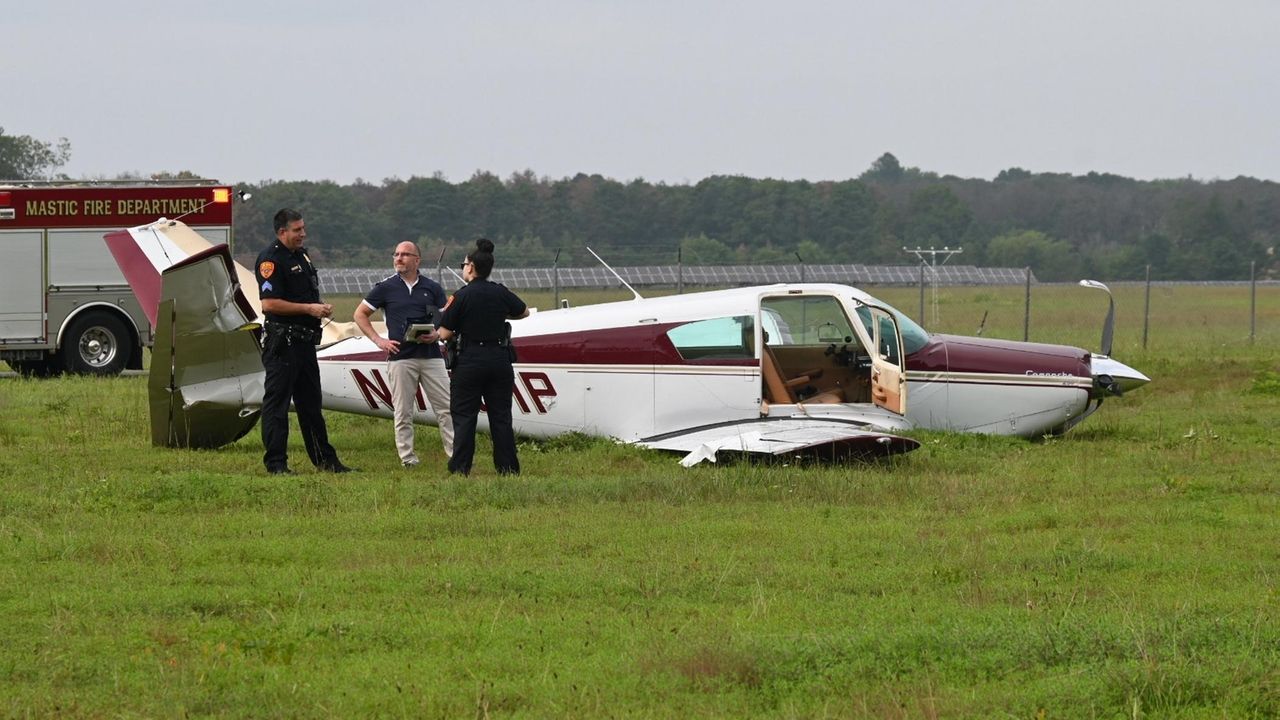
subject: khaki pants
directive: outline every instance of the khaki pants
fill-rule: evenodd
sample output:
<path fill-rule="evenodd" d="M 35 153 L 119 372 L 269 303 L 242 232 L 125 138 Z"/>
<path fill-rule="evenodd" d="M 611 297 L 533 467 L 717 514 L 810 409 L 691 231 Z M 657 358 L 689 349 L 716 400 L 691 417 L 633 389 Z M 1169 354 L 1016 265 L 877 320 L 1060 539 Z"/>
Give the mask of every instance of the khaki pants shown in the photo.
<path fill-rule="evenodd" d="M 416 409 L 416 399 L 419 386 L 425 389 L 428 402 L 437 422 L 446 456 L 452 456 L 454 435 L 450 409 L 450 380 L 442 359 L 410 358 L 388 362 L 388 373 L 393 403 L 396 448 L 402 462 L 415 464 L 419 461 L 414 449 L 414 429 L 413 420 Z"/>

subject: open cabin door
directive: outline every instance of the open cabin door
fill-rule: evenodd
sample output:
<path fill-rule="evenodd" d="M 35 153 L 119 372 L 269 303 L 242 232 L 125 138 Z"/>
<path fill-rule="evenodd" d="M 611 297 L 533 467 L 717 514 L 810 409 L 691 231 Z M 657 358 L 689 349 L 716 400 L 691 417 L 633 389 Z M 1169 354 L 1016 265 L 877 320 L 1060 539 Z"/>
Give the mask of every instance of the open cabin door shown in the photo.
<path fill-rule="evenodd" d="M 874 350 L 871 354 L 871 395 L 874 404 L 896 413 L 905 415 L 907 407 L 907 386 L 901 333 L 893 314 L 880 307 L 867 305 L 872 318 L 871 327 Z"/>

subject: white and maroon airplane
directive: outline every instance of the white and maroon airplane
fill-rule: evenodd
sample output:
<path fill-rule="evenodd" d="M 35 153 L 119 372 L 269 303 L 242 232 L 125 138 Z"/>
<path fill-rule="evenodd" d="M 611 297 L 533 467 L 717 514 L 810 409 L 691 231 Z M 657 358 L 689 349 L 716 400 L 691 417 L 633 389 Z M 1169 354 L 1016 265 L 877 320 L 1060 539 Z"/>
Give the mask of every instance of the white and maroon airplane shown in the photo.
<path fill-rule="evenodd" d="M 885 455 L 913 450 L 919 443 L 895 433 L 921 428 L 1039 437 L 1064 432 L 1096 410 L 1105 398 L 1146 384 L 1147 376 L 1108 357 L 1074 347 L 930 334 L 899 312 L 856 288 L 834 284 L 778 284 L 626 301 L 538 312 L 512 324 L 517 353 L 514 421 L 517 434 L 543 437 L 576 431 L 685 454 L 684 465 L 715 458 L 718 451 L 841 458 Z M 232 261 L 226 245 L 213 246 L 180 222 L 164 221 L 106 235 L 107 243 L 155 328 L 150 384 L 152 434 L 155 445 L 215 447 L 234 441 L 254 427 L 261 402 L 263 377 L 259 351 L 260 307 L 252 274 Z M 326 409 L 391 417 L 385 356 L 350 323 L 330 322 L 318 353 Z M 420 393 L 416 421 L 431 425 L 435 417 Z"/>

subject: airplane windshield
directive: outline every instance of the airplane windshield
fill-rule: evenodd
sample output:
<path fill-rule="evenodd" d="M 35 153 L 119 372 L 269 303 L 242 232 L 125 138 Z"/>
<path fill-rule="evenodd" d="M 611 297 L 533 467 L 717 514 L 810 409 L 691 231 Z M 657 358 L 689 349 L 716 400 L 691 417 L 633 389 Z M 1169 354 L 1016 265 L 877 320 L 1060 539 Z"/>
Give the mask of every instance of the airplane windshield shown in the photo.
<path fill-rule="evenodd" d="M 875 298 L 870 298 L 873 303 L 888 310 L 894 315 L 903 338 L 904 351 L 909 355 L 919 350 L 927 344 L 930 334 L 905 314 L 890 305 Z M 867 308 L 859 304 L 856 311 L 870 335 L 872 332 L 872 322 L 871 315 Z"/>

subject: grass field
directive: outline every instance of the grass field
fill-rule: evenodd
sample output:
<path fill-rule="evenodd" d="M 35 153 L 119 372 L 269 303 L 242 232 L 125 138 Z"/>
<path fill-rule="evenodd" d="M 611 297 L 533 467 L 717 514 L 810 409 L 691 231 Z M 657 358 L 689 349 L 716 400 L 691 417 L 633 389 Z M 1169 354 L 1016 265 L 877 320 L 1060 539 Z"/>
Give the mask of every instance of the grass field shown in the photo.
<path fill-rule="evenodd" d="M 331 437 L 356 474 L 327 476 L 294 461 L 300 475 L 285 479 L 263 475 L 257 433 L 218 451 L 182 452 L 149 446 L 145 378 L 0 379 L 0 705 L 4 717 L 403 717 L 1277 718 L 1280 707 L 1280 296 L 1274 287 L 1259 293 L 1257 338 L 1249 343 L 1248 288 L 1153 288 L 1150 342 L 1141 348 L 1142 288 L 1120 288 L 1115 355 L 1153 377 L 1149 387 L 1113 402 L 1068 435 L 1047 442 L 921 432 L 922 449 L 884 464 L 821 466 L 737 462 L 682 470 L 671 456 L 574 436 L 520 445 L 524 476 L 493 475 L 485 438 L 470 480 L 448 479 L 434 428 L 419 429 L 423 467 L 407 473 L 397 466 L 389 421 L 328 412 Z M 984 336 L 1022 338 L 1022 289 L 941 289 L 930 329 L 971 335 L 987 315 Z M 1030 339 L 1097 347 L 1106 297 L 1077 287 L 1036 288 Z M 916 316 L 915 289 L 880 294 Z M 305 458 L 295 423 L 290 454 Z M 528 295 L 532 305 L 552 306 L 550 294 Z"/>

